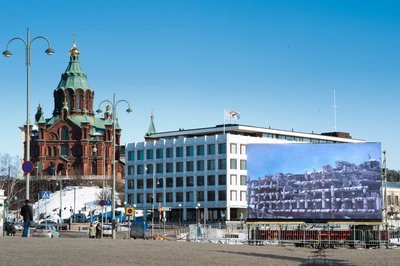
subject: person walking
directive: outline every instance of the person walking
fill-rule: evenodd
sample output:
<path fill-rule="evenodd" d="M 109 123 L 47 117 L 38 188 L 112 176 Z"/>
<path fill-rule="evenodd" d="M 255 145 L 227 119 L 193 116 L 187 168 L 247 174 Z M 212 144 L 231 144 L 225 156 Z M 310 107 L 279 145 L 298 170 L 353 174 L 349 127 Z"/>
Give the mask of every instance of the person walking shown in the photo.
<path fill-rule="evenodd" d="M 96 238 L 101 238 L 101 230 L 102 230 L 100 222 L 98 222 L 96 226 Z"/>
<path fill-rule="evenodd" d="M 96 236 L 96 229 L 93 224 L 94 223 L 90 223 L 90 225 L 88 231 L 89 238 L 95 238 Z"/>
<path fill-rule="evenodd" d="M 22 216 L 24 221 L 24 225 L 22 235 L 22 237 L 28 237 L 29 235 L 30 224 L 33 219 L 33 213 L 32 208 L 29 204 L 29 199 L 26 199 L 25 201 L 25 205 L 22 206 L 20 211 L 20 215 Z"/>

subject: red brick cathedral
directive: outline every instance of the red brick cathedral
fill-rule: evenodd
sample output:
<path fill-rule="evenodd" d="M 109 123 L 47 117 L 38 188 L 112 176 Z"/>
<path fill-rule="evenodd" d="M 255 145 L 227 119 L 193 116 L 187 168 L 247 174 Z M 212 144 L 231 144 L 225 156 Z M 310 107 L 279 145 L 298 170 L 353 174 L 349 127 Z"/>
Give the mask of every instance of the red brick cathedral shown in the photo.
<path fill-rule="evenodd" d="M 43 108 L 39 105 L 35 116 L 35 124 L 32 128 L 31 149 L 31 161 L 36 164 L 33 176 L 64 176 L 82 178 L 100 175 L 112 175 L 113 129 L 111 107 L 107 106 L 102 118 L 95 117 L 93 108 L 94 98 L 94 93 L 87 81 L 87 76 L 82 70 L 78 59 L 80 53 L 74 41 L 73 48 L 69 51 L 70 59 L 68 66 L 61 76 L 61 80 L 54 92 L 54 107 L 51 118 L 44 119 Z M 116 121 L 116 149 L 116 174 L 120 179 L 123 175 L 123 164 L 120 160 L 120 149 L 119 149 L 121 130 Z"/>

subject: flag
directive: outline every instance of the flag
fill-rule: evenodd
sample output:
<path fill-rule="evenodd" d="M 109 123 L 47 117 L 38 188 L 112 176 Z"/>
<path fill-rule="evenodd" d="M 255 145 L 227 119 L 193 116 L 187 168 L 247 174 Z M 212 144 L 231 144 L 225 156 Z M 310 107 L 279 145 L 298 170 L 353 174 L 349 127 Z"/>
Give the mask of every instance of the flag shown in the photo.
<path fill-rule="evenodd" d="M 225 119 L 233 120 L 237 120 L 240 119 L 240 113 L 235 111 L 229 110 L 224 110 L 225 115 Z"/>

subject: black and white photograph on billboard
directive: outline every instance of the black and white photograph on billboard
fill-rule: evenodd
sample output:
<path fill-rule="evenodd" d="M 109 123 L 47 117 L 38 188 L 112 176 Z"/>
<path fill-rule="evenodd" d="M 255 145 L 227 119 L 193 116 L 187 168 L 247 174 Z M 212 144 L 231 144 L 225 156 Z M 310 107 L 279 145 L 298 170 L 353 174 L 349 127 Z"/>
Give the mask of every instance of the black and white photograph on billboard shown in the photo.
<path fill-rule="evenodd" d="M 301 144 L 247 144 L 248 168 L 248 178 L 247 182 L 248 188 L 247 198 L 248 202 L 248 220 L 292 220 L 309 222 L 314 221 L 322 222 L 333 221 L 382 221 L 382 211 L 381 147 L 380 143 L 369 143 Z"/>

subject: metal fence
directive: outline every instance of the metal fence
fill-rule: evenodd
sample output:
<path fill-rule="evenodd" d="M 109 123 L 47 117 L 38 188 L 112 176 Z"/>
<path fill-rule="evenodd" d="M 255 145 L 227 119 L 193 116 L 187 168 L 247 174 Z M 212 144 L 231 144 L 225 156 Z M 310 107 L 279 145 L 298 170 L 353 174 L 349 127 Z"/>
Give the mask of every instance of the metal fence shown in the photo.
<path fill-rule="evenodd" d="M 247 225 L 243 224 L 225 225 L 216 224 L 202 225 L 189 225 L 188 241 L 233 244 L 266 245 L 292 245 L 301 247 L 320 248 L 348 247 L 357 248 L 380 247 L 388 246 L 389 240 L 397 236 L 400 240 L 400 232 L 390 232 L 386 230 L 370 230 L 322 228 L 324 229 L 309 229 L 305 227 L 284 227 L 280 226 L 272 227 L 264 225 Z"/>

